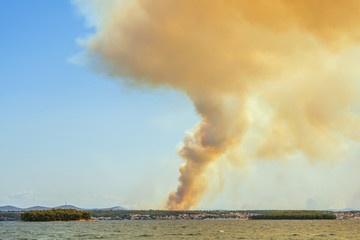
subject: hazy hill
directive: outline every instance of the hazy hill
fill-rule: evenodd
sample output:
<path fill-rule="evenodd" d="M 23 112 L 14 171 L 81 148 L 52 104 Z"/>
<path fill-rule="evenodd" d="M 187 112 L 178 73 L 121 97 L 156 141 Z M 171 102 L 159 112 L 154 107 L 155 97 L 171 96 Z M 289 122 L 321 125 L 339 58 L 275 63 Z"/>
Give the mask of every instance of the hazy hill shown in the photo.
<path fill-rule="evenodd" d="M 116 206 L 114 207 L 108 208 L 96 209 L 97 210 L 128 210 L 120 206 Z M 94 210 L 95 210 L 95 209 L 91 209 Z"/>
<path fill-rule="evenodd" d="M 0 211 L 23 211 L 21 210 L 23 209 L 12 206 L 9 205 L 5 206 L 0 206 Z"/>
<path fill-rule="evenodd" d="M 54 207 L 36 206 L 31 207 L 27 208 L 20 208 L 13 206 L 8 205 L 6 206 L 0 206 L 0 212 L 11 212 L 22 211 L 41 210 L 48 210 L 53 208 L 58 209 L 66 209 L 85 210 L 108 210 L 106 211 L 113 210 L 128 210 L 120 206 L 117 206 L 109 208 L 98 208 L 88 209 L 80 208 L 76 206 L 70 205 L 63 205 Z"/>
<path fill-rule="evenodd" d="M 31 207 L 23 209 L 21 209 L 25 211 L 38 210 L 48 210 L 52 208 L 41 206 L 34 206 L 32 207 Z"/>
<path fill-rule="evenodd" d="M 78 210 L 82 210 L 84 209 L 71 205 L 60 205 L 62 206 L 53 207 L 56 209 L 73 209 Z"/>
<path fill-rule="evenodd" d="M 350 208 L 346 208 L 344 209 L 328 209 L 328 211 L 338 212 L 342 212 L 355 211 L 360 211 L 357 209 Z"/>

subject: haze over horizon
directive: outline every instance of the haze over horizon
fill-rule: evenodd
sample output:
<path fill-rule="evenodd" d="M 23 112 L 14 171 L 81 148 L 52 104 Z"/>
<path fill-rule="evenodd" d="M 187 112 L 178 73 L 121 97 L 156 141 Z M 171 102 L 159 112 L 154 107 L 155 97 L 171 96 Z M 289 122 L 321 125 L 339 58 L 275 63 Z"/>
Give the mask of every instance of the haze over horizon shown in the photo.
<path fill-rule="evenodd" d="M 120 206 L 131 209 L 329 209 L 360 208 L 359 157 L 360 71 L 358 67 L 360 52 L 359 2 L 350 0 L 343 4 L 339 1 L 259 1 L 256 5 L 249 1 L 159 0 L 104 1 L 84 0 L 53 2 L 41 0 L 32 3 L 0 2 L 0 27 L 4 29 L 0 63 L 0 164 L 4 170 L 0 176 L 0 205 L 30 206 L 35 205 L 59 205 L 65 201 L 82 208 Z"/>

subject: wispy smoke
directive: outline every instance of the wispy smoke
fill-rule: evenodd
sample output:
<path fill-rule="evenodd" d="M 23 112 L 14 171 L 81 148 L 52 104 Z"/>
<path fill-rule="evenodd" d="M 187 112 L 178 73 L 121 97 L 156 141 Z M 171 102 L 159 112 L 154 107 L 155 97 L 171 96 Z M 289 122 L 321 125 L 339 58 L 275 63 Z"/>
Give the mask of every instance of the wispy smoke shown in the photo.
<path fill-rule="evenodd" d="M 136 0 L 130 1 L 97 1 L 99 20 L 96 35 L 89 39 L 87 47 L 89 57 L 96 66 L 112 76 L 120 77 L 130 85 L 144 84 L 155 87 L 164 86 L 175 88 L 187 93 L 202 120 L 185 139 L 178 154 L 186 161 L 180 168 L 179 186 L 169 195 L 166 207 L 172 209 L 188 209 L 196 207 L 207 189 L 206 168 L 220 157 L 226 157 L 233 161 L 247 161 L 251 159 L 263 159 L 282 160 L 293 154 L 301 154 L 311 160 L 336 160 L 346 148 L 347 142 L 360 140 L 359 123 L 360 102 L 359 83 L 360 71 L 357 64 L 360 59 L 360 49 L 358 45 L 360 38 L 360 1 L 356 0 L 301 0 L 297 1 L 279 0 L 226 0 Z"/>

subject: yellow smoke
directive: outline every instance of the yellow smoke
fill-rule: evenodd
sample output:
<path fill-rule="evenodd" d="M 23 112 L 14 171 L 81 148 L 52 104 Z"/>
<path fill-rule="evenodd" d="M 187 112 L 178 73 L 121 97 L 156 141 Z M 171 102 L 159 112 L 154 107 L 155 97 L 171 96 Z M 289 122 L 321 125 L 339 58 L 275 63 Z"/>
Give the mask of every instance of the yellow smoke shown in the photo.
<path fill-rule="evenodd" d="M 96 66 L 112 76 L 120 77 L 130 85 L 143 84 L 155 87 L 164 86 L 175 88 L 187 93 L 202 120 L 185 139 L 178 154 L 186 161 L 180 168 L 179 186 L 169 195 L 166 207 L 172 209 L 188 209 L 196 207 L 207 189 L 204 175 L 208 166 L 220 157 L 245 155 L 255 159 L 268 159 L 281 160 L 292 154 L 300 153 L 312 160 L 324 160 L 337 158 L 339 151 L 346 149 L 346 142 L 360 140 L 358 128 L 360 107 L 358 80 L 360 76 L 357 63 L 360 59 L 359 41 L 360 37 L 360 0 L 255 0 L 134 0 L 114 2 L 106 12 L 103 1 L 98 1 L 100 18 L 97 33 L 88 42 L 88 55 Z M 242 154 L 231 154 L 241 149 Z"/>

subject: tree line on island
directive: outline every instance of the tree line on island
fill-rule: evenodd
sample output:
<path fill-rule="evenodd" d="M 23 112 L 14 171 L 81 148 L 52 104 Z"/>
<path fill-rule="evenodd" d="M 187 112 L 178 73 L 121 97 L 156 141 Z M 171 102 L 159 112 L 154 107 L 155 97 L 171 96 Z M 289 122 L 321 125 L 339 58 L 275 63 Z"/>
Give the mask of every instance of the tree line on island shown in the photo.
<path fill-rule="evenodd" d="M 297 211 L 285 211 L 271 212 L 263 214 L 250 216 L 249 219 L 259 220 L 262 219 L 270 219 L 268 220 L 277 219 L 279 220 L 284 219 L 299 219 L 297 220 L 306 219 L 336 219 L 336 217 L 334 214 L 326 212 L 312 211 L 308 211 L 301 210 Z"/>
<path fill-rule="evenodd" d="M 21 220 L 24 221 L 72 221 L 87 220 L 91 220 L 91 216 L 89 212 L 85 211 L 81 211 L 73 209 L 53 209 L 49 210 L 35 210 L 21 213 Z"/>

